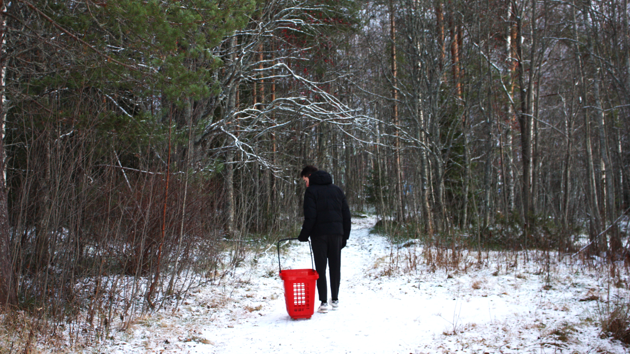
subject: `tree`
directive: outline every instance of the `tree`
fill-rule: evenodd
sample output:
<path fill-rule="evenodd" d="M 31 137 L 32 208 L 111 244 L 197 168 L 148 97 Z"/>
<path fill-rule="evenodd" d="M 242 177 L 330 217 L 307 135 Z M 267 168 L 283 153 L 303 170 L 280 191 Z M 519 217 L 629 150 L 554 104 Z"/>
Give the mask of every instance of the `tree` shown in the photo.
<path fill-rule="evenodd" d="M 7 189 L 4 144 L 0 142 L 0 169 L 3 173 L 0 176 L 0 306 L 15 306 L 17 299 L 15 277 L 11 255 L 10 240 L 10 229 L 8 203 L 8 193 Z M 6 18 L 7 10 L 5 2 L 0 0 L 0 124 L 3 128 L 2 135 L 4 138 L 4 129 L 6 116 L 7 104 L 5 89 L 6 75 Z"/>

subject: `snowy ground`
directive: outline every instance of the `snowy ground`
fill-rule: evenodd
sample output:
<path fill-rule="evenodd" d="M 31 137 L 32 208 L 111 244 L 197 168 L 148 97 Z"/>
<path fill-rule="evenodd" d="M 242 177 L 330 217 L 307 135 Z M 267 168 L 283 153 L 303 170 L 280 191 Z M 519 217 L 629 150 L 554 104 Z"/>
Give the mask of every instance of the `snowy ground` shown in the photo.
<path fill-rule="evenodd" d="M 537 263 L 503 266 L 488 258 L 482 267 L 473 266 L 457 272 L 431 269 L 422 261 L 413 271 L 405 270 L 420 252 L 420 248 L 392 248 L 384 238 L 369 232 L 374 220 L 367 218 L 355 223 L 348 245 L 342 252 L 342 283 L 340 293 L 340 309 L 326 314 L 315 313 L 309 320 L 291 320 L 285 308 L 283 284 L 278 275 L 277 255 L 273 246 L 243 263 L 234 278 L 221 284 L 200 289 L 175 311 L 162 312 L 140 320 L 129 330 L 116 332 L 99 346 L 85 352 L 139 353 L 383 353 L 627 353 L 629 349 L 619 342 L 606 338 L 602 339 L 597 324 L 602 308 L 617 297 L 628 297 L 628 278 L 620 289 L 610 284 L 604 273 L 577 266 L 554 265 L 550 282 L 545 282 L 546 276 Z M 308 268 L 311 264 L 305 244 L 291 241 L 282 255 L 283 268 Z M 391 263 L 392 255 L 400 262 Z"/>

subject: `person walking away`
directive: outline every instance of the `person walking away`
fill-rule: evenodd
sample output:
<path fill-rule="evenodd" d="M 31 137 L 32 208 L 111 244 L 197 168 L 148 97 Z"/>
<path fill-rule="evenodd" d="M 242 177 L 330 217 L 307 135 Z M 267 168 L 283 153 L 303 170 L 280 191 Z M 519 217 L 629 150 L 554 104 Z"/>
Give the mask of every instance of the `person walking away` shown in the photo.
<path fill-rule="evenodd" d="M 316 270 L 319 275 L 317 282 L 318 295 L 321 302 L 318 312 L 326 313 L 328 309 L 326 268 L 329 267 L 331 298 L 331 305 L 333 310 L 338 309 L 339 303 L 338 297 L 340 282 L 341 250 L 345 247 L 351 231 L 351 216 L 345 196 L 341 188 L 333 184 L 331 175 L 327 172 L 319 170 L 315 167 L 308 165 L 302 170 L 301 175 L 307 187 L 304 197 L 304 221 L 298 239 L 303 242 L 307 242 L 310 236 L 314 257 Z"/>

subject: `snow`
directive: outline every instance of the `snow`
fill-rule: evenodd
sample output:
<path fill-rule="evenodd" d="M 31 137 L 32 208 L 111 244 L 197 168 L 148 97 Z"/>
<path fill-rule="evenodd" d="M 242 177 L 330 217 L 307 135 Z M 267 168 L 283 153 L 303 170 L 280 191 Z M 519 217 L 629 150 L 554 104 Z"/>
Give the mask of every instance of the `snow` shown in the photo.
<path fill-rule="evenodd" d="M 419 246 L 401 247 L 389 243 L 384 237 L 369 233 L 375 218 L 355 219 L 350 239 L 342 254 L 342 279 L 339 310 L 322 314 L 315 312 L 311 319 L 293 320 L 287 314 L 282 280 L 278 277 L 278 258 L 275 245 L 252 255 L 237 268 L 233 277 L 221 283 L 200 288 L 174 311 L 164 311 L 142 319 L 127 331 L 115 332 L 97 348 L 100 352 L 123 353 L 165 352 L 172 353 L 445 353 L 582 353 L 591 352 L 628 353 L 628 348 L 618 341 L 600 337 L 599 315 L 607 305 L 604 300 L 628 299 L 628 277 L 624 275 L 625 287 L 615 288 L 603 271 L 571 263 L 552 263 L 549 282 L 541 262 L 505 261 L 511 256 L 492 252 L 478 259 L 473 253 L 464 257 L 465 269 L 447 271 L 428 265 Z M 282 245 L 282 268 L 310 268 L 310 257 L 305 243 L 289 242 Z"/>

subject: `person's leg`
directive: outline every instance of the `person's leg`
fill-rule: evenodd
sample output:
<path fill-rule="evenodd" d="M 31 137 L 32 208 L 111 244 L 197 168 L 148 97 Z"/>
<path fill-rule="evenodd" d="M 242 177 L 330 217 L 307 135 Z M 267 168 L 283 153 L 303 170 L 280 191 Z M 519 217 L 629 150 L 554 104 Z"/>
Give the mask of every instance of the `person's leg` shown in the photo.
<path fill-rule="evenodd" d="M 327 250 L 328 246 L 327 237 L 312 237 L 311 242 L 315 264 L 316 270 L 320 277 L 317 280 L 317 286 L 320 302 L 328 302 L 327 297 L 327 280 L 326 276 L 327 256 Z"/>
<path fill-rule="evenodd" d="M 330 276 L 331 292 L 331 300 L 338 300 L 338 296 L 340 284 L 340 274 L 341 256 L 342 236 L 329 236 L 328 249 L 328 254 L 327 252 L 328 259 Z"/>

